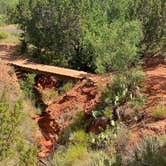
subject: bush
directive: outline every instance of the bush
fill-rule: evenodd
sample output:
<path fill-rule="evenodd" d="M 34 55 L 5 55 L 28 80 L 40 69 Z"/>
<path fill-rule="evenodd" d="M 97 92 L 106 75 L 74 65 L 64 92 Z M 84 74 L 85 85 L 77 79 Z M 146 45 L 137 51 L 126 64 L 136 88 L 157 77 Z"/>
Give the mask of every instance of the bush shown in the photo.
<path fill-rule="evenodd" d="M 23 90 L 25 96 L 29 98 L 29 99 L 33 99 L 34 97 L 34 96 L 33 92 L 34 94 L 33 89 L 34 91 L 35 77 L 37 75 L 33 74 L 27 74 L 27 76 L 26 80 L 24 80 L 20 81 L 20 85 L 22 90 Z"/>
<path fill-rule="evenodd" d="M 8 37 L 8 33 L 3 31 L 0 31 L 0 40 L 5 39 Z"/>
<path fill-rule="evenodd" d="M 130 71 L 121 75 L 114 76 L 110 85 L 108 85 L 107 89 L 103 94 L 103 98 L 106 103 L 110 105 L 119 105 L 119 106 L 134 98 L 135 98 L 139 95 L 140 89 L 140 84 L 143 80 L 143 73 L 139 71 L 135 70 L 131 70 L 133 71 Z"/>
<path fill-rule="evenodd" d="M 136 69 L 134 69 L 132 70 L 127 72 L 114 76 L 111 83 L 107 86 L 106 90 L 102 93 L 102 97 L 105 104 L 105 107 L 111 106 L 112 108 L 113 114 L 118 114 L 114 112 L 118 107 L 122 106 L 127 103 L 132 101 L 135 106 L 139 104 L 138 103 L 139 101 L 142 105 L 142 99 L 139 100 L 141 90 L 140 85 L 144 78 L 144 76 L 142 72 Z M 133 106 L 134 108 L 134 105 Z"/>
<path fill-rule="evenodd" d="M 0 129 L 0 165 L 8 165 L 15 166 L 13 165 L 32 166 L 30 165 L 36 166 L 38 165 L 37 150 L 36 146 L 34 146 L 29 142 L 25 139 L 20 128 L 21 125 L 24 117 L 24 115 L 22 111 L 23 109 L 23 101 L 24 100 L 20 99 L 15 103 L 14 104 L 8 103 L 7 91 L 5 89 L 0 99 L 0 120 L 1 124 Z"/>

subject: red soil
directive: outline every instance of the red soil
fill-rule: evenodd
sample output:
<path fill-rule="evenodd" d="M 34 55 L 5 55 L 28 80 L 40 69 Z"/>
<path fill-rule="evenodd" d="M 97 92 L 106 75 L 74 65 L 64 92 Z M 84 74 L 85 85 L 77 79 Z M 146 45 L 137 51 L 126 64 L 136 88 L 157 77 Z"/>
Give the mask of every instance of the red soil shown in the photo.
<path fill-rule="evenodd" d="M 166 62 L 164 58 L 164 56 L 158 55 L 158 56 L 145 60 L 144 70 L 146 75 L 145 81 L 143 84 L 144 90 L 144 94 L 146 97 L 146 103 L 143 111 L 146 113 L 145 118 L 139 123 L 134 126 L 131 127 L 132 131 L 130 142 L 130 145 L 134 145 L 136 142 L 141 140 L 144 136 L 151 135 L 161 135 L 166 134 L 166 119 L 157 121 L 152 118 L 151 114 L 152 112 L 161 102 L 166 106 Z"/>
<path fill-rule="evenodd" d="M 84 80 L 80 83 L 79 83 L 72 89 L 64 95 L 60 97 L 60 98 L 47 108 L 41 117 L 39 118 L 38 123 L 42 131 L 44 138 L 40 138 L 41 151 L 39 154 L 40 157 L 43 157 L 50 153 L 53 149 L 53 147 L 58 139 L 58 134 L 71 124 L 73 119 L 78 113 L 79 112 L 83 111 L 87 114 L 91 111 L 95 109 L 96 105 L 100 102 L 100 99 L 101 93 L 96 83 L 89 80 Z M 98 77 L 98 80 L 102 81 L 102 79 Z M 106 80 L 103 81 L 106 82 Z"/>

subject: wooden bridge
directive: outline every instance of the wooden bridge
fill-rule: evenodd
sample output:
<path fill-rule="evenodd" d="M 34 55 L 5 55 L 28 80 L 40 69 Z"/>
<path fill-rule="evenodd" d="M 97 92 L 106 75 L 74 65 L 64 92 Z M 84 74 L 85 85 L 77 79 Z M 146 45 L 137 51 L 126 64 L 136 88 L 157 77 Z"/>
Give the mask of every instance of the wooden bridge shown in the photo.
<path fill-rule="evenodd" d="M 87 72 L 74 70 L 61 67 L 49 66 L 51 65 L 38 64 L 29 59 L 27 59 L 24 57 L 14 56 L 14 52 L 16 48 L 17 45 L 13 44 L 2 44 L 1 42 L 0 47 L 0 61 L 2 61 L 7 64 L 14 66 L 14 67 L 23 71 L 39 73 L 39 74 L 43 74 L 52 75 L 61 79 L 70 79 L 81 80 L 85 78 L 93 80 L 95 82 L 97 75 L 88 73 Z"/>
<path fill-rule="evenodd" d="M 29 71 L 37 73 L 41 73 L 46 74 L 53 75 L 58 77 L 75 79 L 79 80 L 82 79 L 92 76 L 93 75 L 86 72 L 74 70 L 65 68 L 52 66 L 48 65 L 38 64 L 30 62 L 27 60 L 16 60 L 14 61 L 9 61 L 7 62 L 8 64 L 13 66 L 17 68 L 20 68 L 22 70 Z"/>

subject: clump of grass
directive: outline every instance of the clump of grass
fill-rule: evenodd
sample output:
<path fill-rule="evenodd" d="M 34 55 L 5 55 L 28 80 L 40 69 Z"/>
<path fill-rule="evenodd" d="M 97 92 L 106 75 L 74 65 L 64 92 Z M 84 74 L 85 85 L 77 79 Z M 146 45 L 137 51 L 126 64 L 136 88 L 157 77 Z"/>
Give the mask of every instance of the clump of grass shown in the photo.
<path fill-rule="evenodd" d="M 152 113 L 152 117 L 156 119 L 157 120 L 161 120 L 166 118 L 166 108 L 164 104 L 163 104 L 161 105 L 160 105 L 155 108 Z"/>
<path fill-rule="evenodd" d="M 19 42 L 19 34 L 17 33 L 11 33 L 3 31 L 0 31 L 0 43 L 11 43 L 18 44 Z"/>
<path fill-rule="evenodd" d="M 37 108 L 35 112 L 36 115 L 41 115 L 42 114 L 42 110 L 39 108 Z"/>
<path fill-rule="evenodd" d="M 68 82 L 64 84 L 62 90 L 63 88 L 64 93 L 68 92 L 69 90 L 73 88 L 74 85 L 73 84 L 70 80 L 69 82 Z"/>
<path fill-rule="evenodd" d="M 53 161 L 54 163 L 52 164 L 59 166 L 63 165 L 66 166 L 72 166 L 79 162 L 82 162 L 88 158 L 88 154 L 86 146 L 80 145 L 82 144 L 78 144 L 76 145 L 69 145 L 66 151 L 61 151 L 54 154 Z"/>
<path fill-rule="evenodd" d="M 70 145 L 68 148 L 67 153 L 66 151 L 66 156 L 65 161 L 66 165 L 71 165 L 75 163 L 75 162 L 79 160 L 83 160 L 86 159 L 87 154 L 88 156 L 87 150 L 88 149 L 84 146 L 80 144 L 76 144 L 78 145 Z"/>
<path fill-rule="evenodd" d="M 45 103 L 49 105 L 50 104 L 56 100 L 56 99 L 59 95 L 58 91 L 57 91 L 54 89 L 47 89 L 41 92 L 42 98 L 42 99 L 44 102 Z"/>
<path fill-rule="evenodd" d="M 0 32 L 0 40 L 5 39 L 7 38 L 9 34 L 7 32 L 1 31 Z"/>
<path fill-rule="evenodd" d="M 81 144 L 86 146 L 88 142 L 88 134 L 86 134 L 84 130 L 79 130 L 71 134 L 69 139 L 72 144 Z"/>

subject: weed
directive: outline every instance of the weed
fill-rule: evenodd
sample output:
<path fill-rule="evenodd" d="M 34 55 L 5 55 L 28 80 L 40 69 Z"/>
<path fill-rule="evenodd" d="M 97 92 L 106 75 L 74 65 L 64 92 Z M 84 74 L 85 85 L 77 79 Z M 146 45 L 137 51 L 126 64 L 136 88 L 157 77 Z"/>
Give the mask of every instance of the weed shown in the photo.
<path fill-rule="evenodd" d="M 69 82 L 65 83 L 62 88 L 64 92 L 65 93 L 69 91 L 69 90 L 73 88 L 74 85 L 73 84 L 70 80 Z"/>
<path fill-rule="evenodd" d="M 49 105 L 56 100 L 59 95 L 58 91 L 57 91 L 54 89 L 47 89 L 42 91 L 41 90 L 42 99 L 44 102 L 45 103 Z"/>
<path fill-rule="evenodd" d="M 152 113 L 152 117 L 157 120 L 161 120 L 166 118 L 166 108 L 164 104 L 161 104 L 155 108 Z"/>
<path fill-rule="evenodd" d="M 88 134 L 84 132 L 86 131 L 83 130 L 79 130 L 71 134 L 69 139 L 71 144 L 75 145 L 76 144 L 80 144 L 86 146 L 88 142 Z"/>
<path fill-rule="evenodd" d="M 41 115 L 42 114 L 42 110 L 39 108 L 37 108 L 35 112 L 36 115 Z"/>
<path fill-rule="evenodd" d="M 9 34 L 7 32 L 1 31 L 0 32 L 0 40 L 5 39 L 7 38 Z"/>
<path fill-rule="evenodd" d="M 15 33 L 11 33 L 3 31 L 0 31 L 0 43 L 11 43 L 18 44 L 19 42 L 19 34 Z"/>
<path fill-rule="evenodd" d="M 76 145 L 69 145 L 68 149 L 67 149 L 65 161 L 66 165 L 71 165 L 78 160 L 84 160 L 88 154 L 87 152 L 87 148 L 85 146 L 78 144 Z"/>

